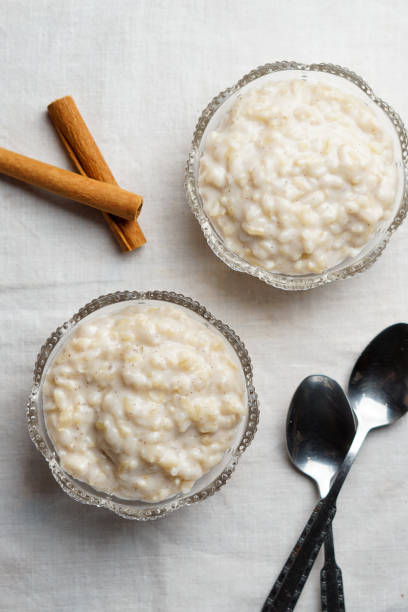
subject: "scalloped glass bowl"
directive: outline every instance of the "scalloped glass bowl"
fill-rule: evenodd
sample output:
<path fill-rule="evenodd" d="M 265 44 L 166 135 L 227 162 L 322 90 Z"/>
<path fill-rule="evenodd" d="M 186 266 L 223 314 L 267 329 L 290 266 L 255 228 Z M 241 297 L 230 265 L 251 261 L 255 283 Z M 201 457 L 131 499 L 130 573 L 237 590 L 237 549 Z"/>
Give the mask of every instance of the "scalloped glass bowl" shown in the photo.
<path fill-rule="evenodd" d="M 172 511 L 205 499 L 220 489 L 229 479 L 240 457 L 252 440 L 257 428 L 259 413 L 257 397 L 254 387 L 251 361 L 245 346 L 235 332 L 215 317 L 196 301 L 182 295 L 163 291 L 137 292 L 124 291 L 101 296 L 83 307 L 49 337 L 41 349 L 37 359 L 34 371 L 34 381 L 27 407 L 27 415 L 29 434 L 36 447 L 44 456 L 54 477 L 65 492 L 79 502 L 106 508 L 125 518 L 139 520 L 152 520 L 164 516 Z M 42 389 L 44 380 L 49 367 L 65 341 L 80 322 L 85 318 L 99 315 L 101 311 L 118 310 L 131 301 L 141 302 L 152 301 L 166 301 L 186 308 L 205 321 L 207 325 L 215 328 L 233 348 L 242 366 L 242 373 L 246 386 L 248 412 L 238 428 L 234 443 L 220 462 L 199 480 L 188 494 L 179 494 L 159 503 L 149 503 L 136 500 L 126 500 L 98 491 L 74 478 L 61 467 L 58 456 L 48 435 L 45 423 L 42 404 Z"/>
<path fill-rule="evenodd" d="M 345 279 L 368 268 L 381 254 L 394 230 L 399 226 L 405 217 L 408 209 L 408 136 L 402 120 L 389 105 L 376 96 L 372 90 L 362 78 L 346 68 L 329 64 L 303 64 L 295 62 L 277 62 L 259 67 L 243 77 L 233 86 L 222 92 L 211 101 L 200 117 L 194 133 L 191 151 L 186 165 L 185 176 L 185 188 L 188 201 L 192 211 L 199 223 L 209 246 L 218 257 L 232 269 L 252 275 L 277 288 L 288 290 L 307 290 L 340 279 Z M 226 248 L 222 238 L 217 232 L 204 212 L 203 205 L 198 186 L 198 178 L 200 159 L 204 150 L 207 135 L 217 127 L 236 98 L 250 88 L 261 86 L 267 80 L 280 80 L 294 78 L 323 82 L 336 86 L 358 97 L 371 107 L 389 128 L 389 133 L 393 137 L 398 178 L 398 192 L 395 201 L 391 220 L 381 226 L 377 232 L 356 257 L 347 259 L 320 274 L 298 275 L 290 275 L 267 271 L 248 262 Z"/>

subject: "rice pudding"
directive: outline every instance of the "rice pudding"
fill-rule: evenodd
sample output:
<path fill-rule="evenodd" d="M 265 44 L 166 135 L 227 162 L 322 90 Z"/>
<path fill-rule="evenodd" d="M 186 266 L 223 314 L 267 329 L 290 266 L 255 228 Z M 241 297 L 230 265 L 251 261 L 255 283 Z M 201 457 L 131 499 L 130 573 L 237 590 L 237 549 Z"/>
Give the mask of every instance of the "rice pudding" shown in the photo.
<path fill-rule="evenodd" d="M 374 110 L 358 98 L 330 85 L 292 79 L 269 83 L 239 95 L 217 128 L 208 134 L 200 162 L 198 185 L 205 212 L 227 248 L 250 263 L 266 270 L 289 275 L 317 274 L 358 253 L 391 216 L 397 192 L 397 172 L 393 141 L 386 127 Z"/>
<path fill-rule="evenodd" d="M 232 347 L 222 335 L 182 307 L 164 302 L 134 303 L 108 315 L 95 316 L 79 325 L 53 360 L 45 378 L 43 393 L 44 412 L 47 429 L 63 468 L 71 475 L 96 489 L 122 498 L 156 502 L 190 490 L 196 481 L 218 463 L 234 441 L 238 427 L 247 410 L 245 381 L 239 361 Z"/>

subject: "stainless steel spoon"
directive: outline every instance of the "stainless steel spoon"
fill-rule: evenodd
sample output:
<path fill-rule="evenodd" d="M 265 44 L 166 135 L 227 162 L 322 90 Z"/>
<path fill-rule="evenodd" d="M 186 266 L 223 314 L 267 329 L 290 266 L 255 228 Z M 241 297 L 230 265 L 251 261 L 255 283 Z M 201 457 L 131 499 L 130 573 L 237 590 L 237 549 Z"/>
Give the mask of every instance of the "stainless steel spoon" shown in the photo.
<path fill-rule="evenodd" d="M 299 385 L 292 399 L 287 416 L 286 431 L 286 439 L 289 456 L 296 467 L 315 482 L 322 498 L 328 494 L 332 479 L 344 461 L 355 434 L 356 427 L 353 413 L 348 402 L 344 402 L 344 393 L 335 380 L 322 375 L 314 375 L 306 378 Z M 344 612 L 345 608 L 342 575 L 341 570 L 336 563 L 334 549 L 332 526 L 330 525 L 324 545 L 325 555 L 325 562 L 321 572 L 321 599 L 323 612 Z"/>
<path fill-rule="evenodd" d="M 350 468 L 369 430 L 391 424 L 408 411 L 408 324 L 399 323 L 382 331 L 366 348 L 355 365 L 350 379 L 349 390 L 357 417 L 357 432 L 347 455 L 332 484 L 328 495 L 317 504 L 308 522 L 263 606 L 263 612 L 290 612 L 294 608 L 322 544 L 326 538 L 328 529 L 336 511 L 336 500 Z"/>

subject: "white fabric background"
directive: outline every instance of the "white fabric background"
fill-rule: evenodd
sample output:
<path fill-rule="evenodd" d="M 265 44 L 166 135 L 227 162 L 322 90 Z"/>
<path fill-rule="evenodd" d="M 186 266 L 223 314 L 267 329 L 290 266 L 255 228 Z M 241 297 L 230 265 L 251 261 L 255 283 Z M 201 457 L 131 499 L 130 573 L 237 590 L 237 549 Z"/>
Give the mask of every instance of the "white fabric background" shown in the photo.
<path fill-rule="evenodd" d="M 356 70 L 408 121 L 408 3 L 404 0 L 292 0 L 212 1 L 0 0 L 0 45 L 2 108 L 0 127 L 0 145 L 70 169 L 70 164 L 44 112 L 49 101 L 72 93 L 121 186 L 145 195 L 141 224 L 148 238 L 148 246 L 132 254 L 121 255 L 98 213 L 0 177 L 1 326 L 0 529 L 0 611 L 92 612 L 97 611 L 184 612 L 257 612 L 317 499 L 314 487 L 288 465 L 283 440 L 286 411 L 293 391 L 304 375 L 323 372 L 345 384 L 356 356 L 376 333 L 393 322 L 407 319 L 407 223 L 396 233 L 382 258 L 364 275 L 305 293 L 284 293 L 228 269 L 211 254 L 186 204 L 183 188 L 184 165 L 196 120 L 210 99 L 253 67 L 280 59 L 335 62 Z M 230 483 L 215 498 L 151 524 L 130 523 L 105 511 L 79 505 L 63 495 L 27 436 L 24 411 L 37 350 L 51 331 L 91 298 L 116 289 L 172 289 L 197 298 L 241 335 L 252 357 L 261 407 L 260 430 Z M 341 494 L 335 528 L 338 561 L 342 568 L 349 612 L 394 612 L 408 609 L 407 443 L 408 419 L 370 436 Z M 319 580 L 316 566 L 297 608 L 300 612 L 319 611 Z"/>

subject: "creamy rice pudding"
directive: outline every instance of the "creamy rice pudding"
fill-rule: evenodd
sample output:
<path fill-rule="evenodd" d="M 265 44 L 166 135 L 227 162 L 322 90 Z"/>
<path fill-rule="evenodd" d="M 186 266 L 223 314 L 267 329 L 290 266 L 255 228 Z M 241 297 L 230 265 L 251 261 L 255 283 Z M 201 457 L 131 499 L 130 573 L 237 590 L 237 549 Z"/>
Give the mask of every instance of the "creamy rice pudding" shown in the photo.
<path fill-rule="evenodd" d="M 397 172 L 392 138 L 377 114 L 366 104 L 355 96 L 329 85 L 294 79 L 273 82 L 239 95 L 216 130 L 209 133 L 200 162 L 199 189 L 205 212 L 222 238 L 226 247 L 247 261 L 266 270 L 293 275 L 320 273 L 347 258 L 357 255 L 384 222 L 390 218 L 397 191 Z"/>
<path fill-rule="evenodd" d="M 43 392 L 44 413 L 48 432 L 64 469 L 73 476 L 99 490 L 124 498 L 157 502 L 180 492 L 187 493 L 197 480 L 219 462 L 234 440 L 239 425 L 247 410 L 245 382 L 238 358 L 230 344 L 216 331 L 181 307 L 164 302 L 133 304 L 113 313 L 94 317 L 80 324 L 55 357 L 46 376 Z"/>

